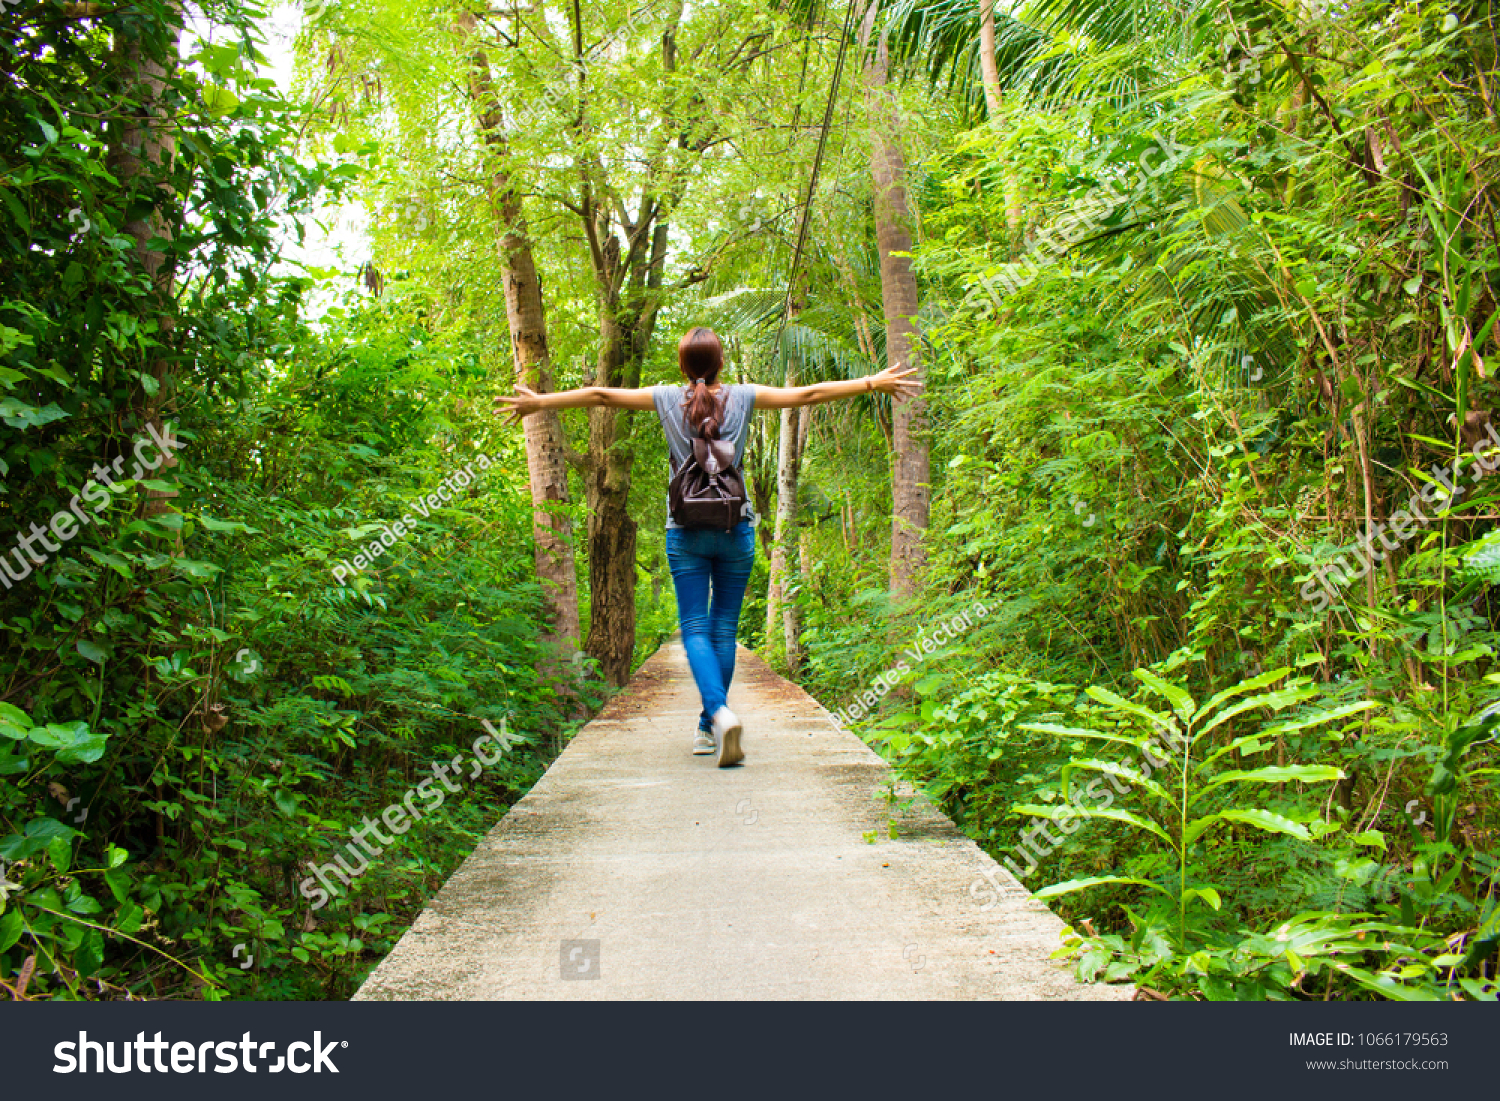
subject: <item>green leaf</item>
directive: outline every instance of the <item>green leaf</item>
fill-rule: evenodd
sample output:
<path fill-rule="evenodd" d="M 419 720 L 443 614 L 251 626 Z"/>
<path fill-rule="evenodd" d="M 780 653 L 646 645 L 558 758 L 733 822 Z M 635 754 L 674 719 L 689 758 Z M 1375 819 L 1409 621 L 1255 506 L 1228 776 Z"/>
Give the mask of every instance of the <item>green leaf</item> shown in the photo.
<path fill-rule="evenodd" d="M 218 520 L 205 514 L 199 514 L 197 519 L 207 530 L 215 532 L 229 532 L 245 534 L 262 534 L 261 530 L 240 522 Z"/>
<path fill-rule="evenodd" d="M 133 934 L 139 931 L 145 919 L 145 910 L 133 901 L 122 904 L 113 921 L 113 926 L 116 931 L 126 934 Z"/>
<path fill-rule="evenodd" d="M 1302 718 L 1274 724 L 1264 729 L 1260 734 L 1264 737 L 1272 737 L 1307 729 L 1324 723 L 1338 720 L 1378 706 L 1375 701 L 1362 701 L 1357 703 L 1347 704 Z"/>
<path fill-rule="evenodd" d="M 0 915 L 0 953 L 3 953 L 19 941 L 23 927 L 22 917 L 19 910 L 13 909 Z"/>
<path fill-rule="evenodd" d="M 28 715 L 12 705 L 0 702 L 0 737 L 6 737 L 18 741 L 25 739 L 32 728 L 33 723 Z"/>
<path fill-rule="evenodd" d="M 1424 987 L 1404 986 L 1393 977 L 1386 974 L 1377 975 L 1363 969 L 1352 966 L 1348 966 L 1343 970 L 1362 986 L 1392 1000 L 1403 1001 L 1418 1001 L 1427 1002 L 1444 1000 L 1441 995 Z"/>
<path fill-rule="evenodd" d="M 1192 697 L 1183 689 L 1166 681 L 1162 678 L 1149 670 L 1137 668 L 1133 675 L 1149 688 L 1167 700 L 1179 718 L 1187 722 L 1192 714 L 1195 706 Z"/>
<path fill-rule="evenodd" d="M 939 691 L 948 683 L 946 677 L 934 674 L 924 677 L 917 681 L 914 687 L 917 694 L 925 697 Z"/>
<path fill-rule="evenodd" d="M 1183 891 L 1181 900 L 1184 904 L 1194 898 L 1199 897 L 1203 899 L 1216 911 L 1221 910 L 1221 897 L 1214 888 L 1189 888 Z"/>
<path fill-rule="evenodd" d="M 1243 681 L 1213 696 L 1193 715 L 1191 721 L 1196 723 L 1211 713 L 1232 698 L 1267 687 L 1284 678 L 1290 671 L 1290 667 L 1281 667 Z"/>
<path fill-rule="evenodd" d="M 127 580 L 131 579 L 133 572 L 129 563 L 124 559 L 116 555 L 101 552 L 91 547 L 84 547 L 84 552 L 91 558 L 98 563 L 114 570 Z"/>
<path fill-rule="evenodd" d="M 120 868 L 112 868 L 103 872 L 103 877 L 117 903 L 124 905 L 128 900 L 129 896 L 129 878 L 126 872 Z"/>
<path fill-rule="evenodd" d="M 1316 695 L 1317 689 L 1305 685 L 1294 687 L 1290 686 L 1276 691 L 1255 696 L 1240 701 L 1233 706 L 1217 714 L 1212 721 L 1198 731 L 1198 736 L 1208 733 L 1243 712 L 1263 707 L 1275 710 L 1280 710 Z"/>
<path fill-rule="evenodd" d="M 1037 899 L 1047 899 L 1083 890 L 1096 885 L 1113 884 L 1129 884 L 1143 886 L 1159 892 L 1171 898 L 1174 893 L 1159 885 L 1146 879 L 1108 875 L 1110 876 L 1089 877 L 1071 880 L 1049 886 L 1035 893 L 1033 897 Z"/>
<path fill-rule="evenodd" d="M 67 902 L 67 909 L 75 913 L 84 915 L 101 913 L 104 909 L 97 901 L 87 895 L 79 895 Z"/>
<path fill-rule="evenodd" d="M 1310 840 L 1309 831 L 1302 825 L 1285 817 L 1263 809 L 1228 810 L 1191 821 L 1184 831 L 1184 843 L 1189 845 L 1214 825 L 1221 821 L 1245 823 L 1266 831 L 1286 834 L 1304 840 Z"/>
<path fill-rule="evenodd" d="M 1157 713 L 1139 704 L 1126 700 L 1107 689 L 1092 686 L 1085 690 L 1089 696 L 1113 709 L 1126 711 L 1143 719 L 1154 727 L 1177 733 L 1180 727 L 1168 716 Z"/>
<path fill-rule="evenodd" d="M 40 818 L 29 821 L 22 834 L 10 834 L 0 840 L 0 859 L 11 861 L 25 859 L 46 848 L 56 839 L 69 840 L 83 835 L 52 818 Z"/>
<path fill-rule="evenodd" d="M 1020 729 L 1029 731 L 1073 737 L 1078 737 L 1124 744 L 1139 749 L 1144 740 L 1137 736 L 1126 736 L 1087 729 L 1050 723 L 1025 723 L 1018 725 Z"/>
<path fill-rule="evenodd" d="M 1175 844 L 1162 828 L 1152 821 L 1134 812 L 1115 808 L 1083 808 L 1073 807 L 1068 818 L 1105 819 L 1126 823 L 1156 835 L 1175 848 Z M 1056 820 L 1062 817 L 1060 806 L 1046 805 L 1022 804 L 1011 807 L 1012 814 L 1029 814 L 1035 817 Z"/>
<path fill-rule="evenodd" d="M 20 227 L 23 234 L 30 236 L 32 229 L 32 224 L 28 213 L 25 207 L 12 192 L 11 187 L 0 187 L 0 203 L 4 204 L 15 221 Z"/>
<path fill-rule="evenodd" d="M 29 740 L 36 745 L 57 750 L 57 763 L 67 764 L 96 762 L 103 756 L 107 739 L 106 734 L 91 732 L 85 722 L 77 721 L 66 724 L 52 724 L 31 730 Z"/>
<path fill-rule="evenodd" d="M 1201 771 L 1219 758 L 1232 752 L 1238 751 L 1243 755 L 1252 755 L 1263 751 L 1269 747 L 1270 743 L 1266 742 L 1264 733 L 1256 733 L 1240 737 L 1210 754 L 1195 766 L 1195 772 Z"/>
<path fill-rule="evenodd" d="M 1173 796 L 1155 780 L 1147 777 L 1140 770 L 1119 763 L 1095 759 L 1072 760 L 1062 771 L 1064 790 L 1068 792 L 1069 772 L 1075 769 L 1081 769 L 1118 777 L 1133 785 L 1139 785 L 1169 803 L 1173 802 Z"/>
<path fill-rule="evenodd" d="M 48 845 L 47 850 L 54 869 L 60 875 L 66 874 L 71 865 L 72 853 L 70 841 L 59 837 L 52 840 Z"/>
<path fill-rule="evenodd" d="M 0 776 L 21 774 L 27 771 L 29 767 L 29 759 L 18 754 L 15 744 L 7 744 L 0 747 Z"/>
<path fill-rule="evenodd" d="M 212 82 L 205 82 L 203 86 L 203 99 L 205 107 L 216 117 L 222 117 L 234 111 L 240 104 L 239 98 L 230 90 Z"/>
<path fill-rule="evenodd" d="M 78 652 L 89 661 L 102 665 L 109 658 L 109 652 L 102 647 L 88 640 L 79 640 L 75 645 Z"/>
<path fill-rule="evenodd" d="M 1323 765 L 1296 765 L 1292 766 L 1272 766 L 1249 771 L 1229 771 L 1221 773 L 1209 780 L 1189 802 L 1194 802 L 1213 788 L 1231 783 L 1275 783 L 1298 781 L 1313 783 L 1344 779 L 1344 773 L 1336 767 Z"/>
<path fill-rule="evenodd" d="M 68 413 L 55 403 L 39 408 L 8 397 L 0 400 L 0 416 L 10 428 L 23 429 L 42 426 L 68 417 Z M 0 189 L 2 195 L 4 189 Z"/>

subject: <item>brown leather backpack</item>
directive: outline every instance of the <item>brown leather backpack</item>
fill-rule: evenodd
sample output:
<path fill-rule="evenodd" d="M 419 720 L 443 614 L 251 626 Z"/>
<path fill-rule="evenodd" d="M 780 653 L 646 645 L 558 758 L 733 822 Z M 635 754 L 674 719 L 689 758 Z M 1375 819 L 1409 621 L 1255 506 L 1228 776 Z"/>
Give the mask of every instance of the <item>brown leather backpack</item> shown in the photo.
<path fill-rule="evenodd" d="M 669 485 L 669 507 L 674 522 L 686 529 L 713 529 L 731 531 L 741 521 L 744 507 L 748 499 L 742 472 L 734 466 L 735 442 L 727 440 L 692 438 L 692 454 L 680 469 L 672 459 L 674 473 Z"/>

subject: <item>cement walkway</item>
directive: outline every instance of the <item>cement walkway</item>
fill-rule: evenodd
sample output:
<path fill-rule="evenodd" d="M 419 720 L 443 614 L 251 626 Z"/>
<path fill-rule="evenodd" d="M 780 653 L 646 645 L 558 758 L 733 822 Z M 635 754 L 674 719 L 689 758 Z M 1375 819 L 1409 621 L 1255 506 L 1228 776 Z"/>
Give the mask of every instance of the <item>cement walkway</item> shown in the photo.
<path fill-rule="evenodd" d="M 363 1000 L 566 999 L 1126 999 L 1130 988 L 1080 985 L 1049 954 L 1059 946 L 1060 920 L 1018 888 L 999 893 L 989 885 L 1014 886 L 1014 879 L 926 802 L 890 809 L 885 795 L 892 773 L 857 737 L 841 731 L 815 701 L 742 648 L 730 702 L 745 725 L 745 765 L 724 771 L 689 752 L 699 704 L 681 646 L 675 639 L 653 657 L 464 863 L 355 996 Z M 893 815 L 898 839 L 887 836 Z"/>

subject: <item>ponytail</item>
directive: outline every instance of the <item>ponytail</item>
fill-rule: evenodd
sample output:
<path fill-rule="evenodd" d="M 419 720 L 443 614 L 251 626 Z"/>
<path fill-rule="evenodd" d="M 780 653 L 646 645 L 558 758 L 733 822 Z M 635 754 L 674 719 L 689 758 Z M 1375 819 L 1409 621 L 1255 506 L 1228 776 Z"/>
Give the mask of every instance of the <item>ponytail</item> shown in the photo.
<path fill-rule="evenodd" d="M 683 404 L 685 420 L 705 439 L 718 439 L 724 416 L 723 404 L 708 390 L 717 380 L 723 365 L 723 352 L 721 342 L 713 330 L 705 327 L 696 327 L 685 334 L 679 344 L 679 367 L 689 381 Z"/>

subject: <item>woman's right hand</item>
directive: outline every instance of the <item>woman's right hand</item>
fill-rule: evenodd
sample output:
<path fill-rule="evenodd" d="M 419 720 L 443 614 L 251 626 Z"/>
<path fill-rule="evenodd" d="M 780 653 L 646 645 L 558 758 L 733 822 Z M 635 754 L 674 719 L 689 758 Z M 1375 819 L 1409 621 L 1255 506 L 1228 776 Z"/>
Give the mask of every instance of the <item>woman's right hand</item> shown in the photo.
<path fill-rule="evenodd" d="M 916 367 L 903 367 L 897 362 L 875 376 L 869 376 L 871 388 L 885 394 L 913 397 L 920 393 L 923 385 L 921 381 L 910 376 L 916 375 Z"/>

